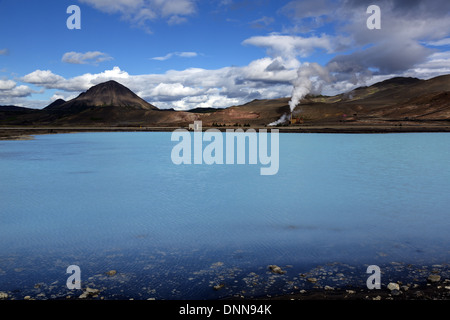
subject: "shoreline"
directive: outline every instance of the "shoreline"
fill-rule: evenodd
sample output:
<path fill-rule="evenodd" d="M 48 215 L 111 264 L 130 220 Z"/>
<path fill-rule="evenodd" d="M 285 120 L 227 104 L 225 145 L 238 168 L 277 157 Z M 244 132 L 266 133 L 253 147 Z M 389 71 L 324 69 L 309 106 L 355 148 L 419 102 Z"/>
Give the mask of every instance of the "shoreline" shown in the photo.
<path fill-rule="evenodd" d="M 216 129 L 221 131 L 241 129 L 245 131 L 249 129 L 259 130 L 266 129 L 269 131 L 273 129 L 278 129 L 280 133 L 320 133 L 353 134 L 398 133 L 425 133 L 450 132 L 450 125 L 394 125 L 356 125 L 334 124 L 328 125 L 312 125 L 280 127 L 267 127 L 263 126 L 241 127 L 237 126 L 223 127 L 208 127 L 204 126 L 201 130 Z M 41 126 L 37 127 L 0 127 L 0 140 L 32 140 L 34 135 L 69 133 L 92 132 L 172 132 L 177 129 L 189 129 L 186 127 L 108 127 L 85 127 L 81 126 L 71 127 L 64 127 Z"/>
<path fill-rule="evenodd" d="M 366 282 L 370 274 L 361 273 L 361 270 L 356 271 L 353 266 L 337 263 L 332 263 L 316 267 L 309 273 L 300 275 L 305 282 L 310 282 L 308 287 L 299 288 L 294 286 L 292 292 L 267 296 L 256 297 L 255 300 L 300 300 L 304 301 L 321 300 L 399 300 L 450 300 L 450 270 L 448 264 L 413 265 L 405 263 L 392 262 L 381 266 L 380 289 L 368 289 Z M 330 272 L 336 264 L 341 267 L 336 270 L 330 276 Z M 347 283 L 338 284 L 340 277 L 346 278 Z"/>
<path fill-rule="evenodd" d="M 82 283 L 82 289 L 68 290 L 63 282 L 57 281 L 52 282 L 42 281 L 30 286 L 18 286 L 13 290 L 6 290 L 0 287 L 0 301 L 45 300 L 85 301 L 90 300 L 118 301 L 129 300 L 147 300 L 168 301 L 172 300 L 211 301 L 254 301 L 258 300 L 273 301 L 328 301 L 332 300 L 369 301 L 382 300 L 386 301 L 425 300 L 450 300 L 450 267 L 448 263 L 436 264 L 413 264 L 394 262 L 381 265 L 380 289 L 368 289 L 366 282 L 370 274 L 366 273 L 366 265 L 360 267 L 343 263 L 335 262 L 320 265 L 300 273 L 295 272 L 291 266 L 279 266 L 272 265 L 263 271 L 257 273 L 251 272 L 236 277 L 222 278 L 223 284 L 217 285 L 215 281 L 209 283 L 205 288 L 212 293 L 225 293 L 216 298 L 207 297 L 198 299 L 187 296 L 175 298 L 170 296 L 164 297 L 140 291 L 138 286 L 132 294 L 123 292 L 123 285 L 120 280 L 127 278 L 127 271 L 111 270 L 93 275 L 87 281 Z M 262 295 L 259 289 L 252 293 L 254 289 L 276 283 L 278 284 Z M 241 284 L 236 286 L 238 280 Z"/>

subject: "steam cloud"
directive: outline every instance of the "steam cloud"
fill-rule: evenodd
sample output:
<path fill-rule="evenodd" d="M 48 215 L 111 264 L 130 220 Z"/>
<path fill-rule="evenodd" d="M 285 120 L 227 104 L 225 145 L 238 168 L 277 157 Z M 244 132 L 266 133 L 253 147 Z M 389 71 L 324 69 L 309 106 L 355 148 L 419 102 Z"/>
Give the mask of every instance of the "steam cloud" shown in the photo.
<path fill-rule="evenodd" d="M 300 66 L 297 72 L 297 78 L 293 82 L 293 87 L 291 100 L 289 102 L 290 112 L 291 114 L 300 102 L 307 94 L 312 93 L 317 94 L 321 93 L 322 87 L 325 82 L 331 82 L 330 78 L 329 71 L 325 68 L 316 63 L 305 63 L 301 66 Z M 289 114 L 283 114 L 278 120 L 269 124 L 269 126 L 274 126 L 285 122 L 289 120 Z"/>
<path fill-rule="evenodd" d="M 330 78 L 328 70 L 316 63 L 305 63 L 299 68 L 297 73 L 298 77 L 294 80 L 293 85 L 292 97 L 289 103 L 290 111 L 293 112 L 295 108 L 305 96 L 311 92 L 317 94 L 321 93 L 322 87 L 324 82 L 330 82 Z"/>
<path fill-rule="evenodd" d="M 289 120 L 289 116 L 288 114 L 284 114 L 280 117 L 281 118 L 267 125 L 270 126 L 275 126 L 279 124 L 281 124 Z"/>

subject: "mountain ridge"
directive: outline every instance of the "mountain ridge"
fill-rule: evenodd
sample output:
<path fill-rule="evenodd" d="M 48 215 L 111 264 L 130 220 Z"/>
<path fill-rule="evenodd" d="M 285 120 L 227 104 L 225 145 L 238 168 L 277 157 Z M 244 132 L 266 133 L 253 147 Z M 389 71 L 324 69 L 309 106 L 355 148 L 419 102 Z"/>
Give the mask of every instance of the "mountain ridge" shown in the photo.
<path fill-rule="evenodd" d="M 111 80 L 94 86 L 70 101 L 57 100 L 41 110 L 31 109 L 16 109 L 10 106 L 7 111 L 0 108 L 0 125 L 44 125 L 67 126 L 71 125 L 90 126 L 142 126 L 175 127 L 186 126 L 194 121 L 203 121 L 204 126 L 242 125 L 265 126 L 284 117 L 280 124 L 287 125 L 290 118 L 289 97 L 284 98 L 252 100 L 244 104 L 221 109 L 211 108 L 203 109 L 195 108 L 187 111 L 161 110 L 150 104 L 116 81 Z M 337 124 L 344 122 L 348 125 L 390 123 L 405 121 L 450 121 L 450 74 L 425 80 L 405 77 L 395 77 L 368 86 L 360 87 L 334 96 L 312 95 L 305 96 L 293 111 L 292 116 L 298 121 L 296 125 Z"/>

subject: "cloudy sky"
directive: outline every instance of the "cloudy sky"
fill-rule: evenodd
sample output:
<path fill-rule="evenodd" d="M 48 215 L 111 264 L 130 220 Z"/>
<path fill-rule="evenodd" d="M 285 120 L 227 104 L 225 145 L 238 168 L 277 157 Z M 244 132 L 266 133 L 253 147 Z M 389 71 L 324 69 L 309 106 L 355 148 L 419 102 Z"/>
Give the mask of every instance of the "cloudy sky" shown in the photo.
<path fill-rule="evenodd" d="M 190 109 L 196 107 L 226 107 L 245 103 L 254 99 L 290 97 L 301 67 L 316 62 L 326 74 L 317 88 L 324 94 L 336 94 L 395 76 L 410 76 L 426 79 L 450 72 L 450 0 L 347 1 L 317 0 L 295 1 L 255 0 L 59 0 L 0 0 L 0 105 L 14 105 L 37 108 L 42 108 L 58 98 L 71 99 L 96 84 L 113 79 L 127 86 L 141 97 L 160 108 Z M 81 29 L 68 29 L 67 21 L 71 14 L 66 11 L 70 5 L 77 5 L 81 12 Z M 367 22 L 373 13 L 366 10 L 373 3 L 381 9 L 381 29 L 368 29 Z"/>

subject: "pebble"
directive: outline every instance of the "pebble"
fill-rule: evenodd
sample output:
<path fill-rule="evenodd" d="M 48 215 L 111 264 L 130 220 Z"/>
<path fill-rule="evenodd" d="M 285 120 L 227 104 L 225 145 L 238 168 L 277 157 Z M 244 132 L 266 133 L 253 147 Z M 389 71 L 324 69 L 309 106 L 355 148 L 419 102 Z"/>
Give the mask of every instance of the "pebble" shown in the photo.
<path fill-rule="evenodd" d="M 388 284 L 387 288 L 391 291 L 395 290 L 399 291 L 400 289 L 400 288 L 399 284 L 391 282 L 391 283 Z"/>
<path fill-rule="evenodd" d="M 8 294 L 4 292 L 0 292 L 0 299 L 7 299 L 8 298 Z"/>
<path fill-rule="evenodd" d="M 91 296 L 93 297 L 97 297 L 100 291 L 100 290 L 87 287 L 83 293 L 79 296 L 80 299 L 84 299 Z"/>
<path fill-rule="evenodd" d="M 117 274 L 117 271 L 115 270 L 112 270 L 108 271 L 105 273 L 109 276 L 113 276 Z"/>
<path fill-rule="evenodd" d="M 269 265 L 268 267 L 271 271 L 273 273 L 280 274 L 284 274 L 287 272 L 283 270 L 278 266 L 276 265 Z"/>
<path fill-rule="evenodd" d="M 433 274 L 429 275 L 427 279 L 428 281 L 433 283 L 435 282 L 439 282 L 441 278 L 441 276 L 436 274 Z"/>
<path fill-rule="evenodd" d="M 313 277 L 309 278 L 307 278 L 307 282 L 308 281 L 312 283 L 318 282 L 317 281 L 317 279 Z"/>
<path fill-rule="evenodd" d="M 397 296 L 401 294 L 401 292 L 399 290 L 395 289 L 391 291 L 391 293 L 393 296 Z"/>
<path fill-rule="evenodd" d="M 219 284 L 217 285 L 216 285 L 212 288 L 215 288 L 213 289 L 217 291 L 221 289 L 226 285 L 222 284 Z"/>

